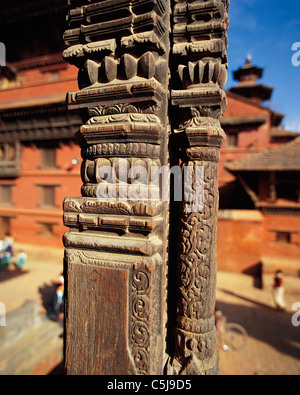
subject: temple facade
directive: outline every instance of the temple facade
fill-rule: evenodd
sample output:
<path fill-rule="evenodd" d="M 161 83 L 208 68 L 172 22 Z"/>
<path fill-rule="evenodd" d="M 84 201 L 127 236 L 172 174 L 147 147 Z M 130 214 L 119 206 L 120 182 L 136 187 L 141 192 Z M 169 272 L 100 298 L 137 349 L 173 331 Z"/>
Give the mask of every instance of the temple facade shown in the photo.
<path fill-rule="evenodd" d="M 249 57 L 244 67 L 234 72 L 234 77 L 238 81 L 237 85 L 227 91 L 228 108 L 221 122 L 228 138 L 221 151 L 219 187 L 220 191 L 220 207 L 218 225 L 218 265 L 221 270 L 226 270 L 256 274 L 282 269 L 288 274 L 298 275 L 300 269 L 299 228 L 299 167 L 297 163 L 299 155 L 299 134 L 280 128 L 284 115 L 269 109 L 265 104 L 271 97 L 274 88 L 261 84 L 258 80 L 263 76 L 263 69 L 253 66 Z"/>

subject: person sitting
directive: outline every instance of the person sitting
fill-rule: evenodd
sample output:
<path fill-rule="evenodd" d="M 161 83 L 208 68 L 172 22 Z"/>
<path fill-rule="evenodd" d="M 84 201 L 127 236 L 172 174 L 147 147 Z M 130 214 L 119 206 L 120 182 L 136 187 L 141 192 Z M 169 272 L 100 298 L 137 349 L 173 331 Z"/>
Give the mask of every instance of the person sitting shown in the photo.
<path fill-rule="evenodd" d="M 14 255 L 13 248 L 13 244 L 14 240 L 8 232 L 5 236 L 4 242 L 5 250 L 10 253 L 13 258 Z"/>
<path fill-rule="evenodd" d="M 6 265 L 4 251 L 1 250 L 0 253 L 0 269 L 2 269 L 6 267 Z"/>
<path fill-rule="evenodd" d="M 16 267 L 19 269 L 23 268 L 26 265 L 27 261 L 27 255 L 22 249 L 22 252 L 21 250 L 17 256 Z"/>
<path fill-rule="evenodd" d="M 3 259 L 5 267 L 11 266 L 10 265 L 12 261 L 12 256 L 10 252 L 6 250 L 3 254 Z"/>

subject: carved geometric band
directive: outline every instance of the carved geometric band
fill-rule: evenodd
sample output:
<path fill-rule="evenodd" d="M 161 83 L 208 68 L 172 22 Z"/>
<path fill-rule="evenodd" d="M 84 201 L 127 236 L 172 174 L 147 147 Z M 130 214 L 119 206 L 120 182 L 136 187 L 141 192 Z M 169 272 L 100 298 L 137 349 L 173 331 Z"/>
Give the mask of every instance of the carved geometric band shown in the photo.
<path fill-rule="evenodd" d="M 94 144 L 83 148 L 82 155 L 84 159 L 91 158 L 96 158 L 99 156 L 105 157 L 110 156 L 125 157 L 123 156 L 144 157 L 159 158 L 160 152 L 160 146 L 158 145 L 149 144 L 140 142 L 141 143 L 115 143 L 110 143 Z"/>
<path fill-rule="evenodd" d="M 118 108 L 122 106 L 116 106 L 108 108 L 101 107 L 95 108 L 89 110 L 89 115 L 96 115 L 89 119 L 87 123 L 88 125 L 99 124 L 105 124 L 119 122 L 124 122 L 147 123 L 156 123 L 160 124 L 160 119 L 153 114 L 145 114 L 140 110 L 132 105 L 127 105 L 126 107 Z M 123 110 L 128 111 L 129 112 L 121 112 Z M 120 111 L 118 114 L 117 111 Z"/>
<path fill-rule="evenodd" d="M 154 198 L 159 201 L 161 195 L 159 185 L 128 184 L 126 183 L 113 184 L 111 183 L 103 182 L 98 184 L 84 184 L 81 188 L 82 196 L 86 197 L 97 198 L 103 201 L 119 201 L 125 203 L 135 203 L 142 200 L 145 201 L 149 201 Z"/>
<path fill-rule="evenodd" d="M 65 31 L 64 40 L 67 45 L 74 45 L 82 43 L 83 41 L 88 42 L 97 41 L 103 39 L 109 39 L 117 36 L 126 36 L 136 34 L 147 31 L 152 30 L 160 37 L 166 33 L 167 28 L 161 18 L 156 12 L 149 12 L 137 16 L 133 14 L 122 18 L 115 17 L 111 20 L 102 22 L 84 25 L 79 23 L 79 27 Z M 88 18 L 100 19 L 106 14 L 98 10 L 86 9 L 82 11 L 88 11 L 89 15 Z M 111 1 L 103 1 L 97 4 L 107 6 L 107 3 L 111 3 Z M 132 1 L 127 1 L 129 7 L 131 8 Z M 115 7 L 115 12 L 120 12 L 120 10 Z M 86 6 L 91 7 L 96 5 Z"/>
<path fill-rule="evenodd" d="M 201 24 L 205 26 L 205 21 L 210 21 L 214 19 L 221 18 L 223 19 L 225 11 L 224 4 L 217 0 L 209 0 L 202 2 L 186 2 L 188 1 L 177 2 L 174 8 L 174 19 L 175 23 L 182 23 L 190 21 L 197 22 L 202 21 Z"/>
<path fill-rule="evenodd" d="M 153 232 L 157 228 L 163 224 L 163 217 L 160 216 L 156 217 L 146 218 L 130 216 L 122 216 L 124 217 L 113 215 L 115 214 L 107 215 L 83 214 L 69 213 L 65 212 L 63 216 L 64 225 L 70 228 L 77 227 L 75 228 L 83 227 L 87 229 L 98 229 L 115 231 L 118 230 L 122 231 L 126 233 L 133 231 L 136 232 L 140 232 L 144 234 Z"/>
<path fill-rule="evenodd" d="M 185 157 L 190 160 L 206 161 L 211 162 L 219 162 L 220 158 L 220 150 L 217 146 L 216 148 L 212 147 L 191 147 L 193 148 L 188 148 L 185 152 Z"/>
<path fill-rule="evenodd" d="M 120 254 L 111 252 L 105 253 L 101 251 L 97 251 L 81 249 L 65 248 L 65 256 L 68 263 L 73 264 L 80 264 L 94 266 L 113 268 L 120 268 L 130 270 L 137 265 L 146 264 L 154 267 L 162 265 L 162 259 L 159 253 L 154 255 L 150 257 L 146 257 L 130 255 L 123 255 L 120 261 Z"/>
<path fill-rule="evenodd" d="M 223 102 L 226 101 L 226 95 L 224 91 L 217 85 L 213 86 L 200 86 L 196 89 L 184 90 L 172 90 L 172 104 L 181 107 L 199 107 L 222 106 Z"/>
<path fill-rule="evenodd" d="M 210 40 L 206 40 L 190 42 L 185 42 L 174 44 L 173 49 L 173 54 L 175 55 L 190 56 L 196 54 L 207 54 L 220 53 L 225 55 L 226 48 L 226 44 L 224 39 L 214 39 Z"/>
<path fill-rule="evenodd" d="M 146 217 L 153 217 L 161 214 L 163 209 L 161 201 L 139 201 L 132 204 L 128 202 L 124 203 L 125 202 L 102 201 L 98 199 L 87 198 L 83 197 L 76 198 L 65 198 L 63 206 L 64 212 L 75 213 L 107 214 L 114 214 L 118 216 L 123 215 L 136 215 Z"/>
<path fill-rule="evenodd" d="M 163 130 L 162 125 L 157 123 L 142 122 L 138 123 L 132 122 L 127 122 L 121 123 L 116 123 L 88 125 L 83 125 L 75 135 L 76 142 L 82 147 L 93 144 L 98 144 L 101 142 L 112 142 L 112 140 L 119 142 L 117 143 L 136 142 L 155 144 L 159 144 Z"/>
<path fill-rule="evenodd" d="M 146 80 L 147 79 L 136 82 L 130 82 L 122 84 L 111 85 L 107 86 L 103 84 L 100 86 L 91 87 L 90 89 L 73 92 L 68 93 L 67 98 L 68 108 L 72 110 L 84 108 L 96 107 L 100 104 L 111 104 L 145 102 L 150 101 L 157 104 L 163 100 L 165 96 L 165 92 L 158 81 L 154 79 Z"/>
<path fill-rule="evenodd" d="M 196 320 L 185 317 L 179 315 L 177 318 L 177 322 L 178 328 L 179 328 L 188 332 L 201 334 L 205 334 L 210 332 L 214 330 L 215 326 L 215 317 L 213 316 L 209 318 L 205 319 Z"/>
<path fill-rule="evenodd" d="M 111 252 L 125 254 L 144 256 L 150 256 L 154 255 L 162 249 L 162 242 L 155 234 L 151 234 L 147 237 L 134 237 L 125 235 L 117 237 L 112 237 L 101 233 L 97 234 L 90 231 L 85 231 L 80 233 L 76 232 L 69 232 L 64 235 L 64 243 L 65 247 L 70 248 L 79 249 L 96 250 L 100 252 Z"/>

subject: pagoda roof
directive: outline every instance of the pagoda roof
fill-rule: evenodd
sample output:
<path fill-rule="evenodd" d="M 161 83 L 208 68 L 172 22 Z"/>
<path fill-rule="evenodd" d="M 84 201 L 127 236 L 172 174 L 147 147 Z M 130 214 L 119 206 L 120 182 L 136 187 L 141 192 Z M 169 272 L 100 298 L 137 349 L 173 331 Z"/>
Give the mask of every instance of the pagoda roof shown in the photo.
<path fill-rule="evenodd" d="M 271 98 L 273 92 L 273 88 L 262 84 L 257 83 L 258 79 L 262 78 L 263 73 L 263 69 L 255 66 L 251 64 L 251 58 L 252 57 L 248 56 L 245 65 L 233 73 L 235 81 L 236 80 L 240 82 L 237 85 L 230 89 L 233 92 L 259 102 L 262 102 Z"/>
<path fill-rule="evenodd" d="M 243 116 L 228 116 L 224 117 L 221 119 L 221 123 L 222 127 L 234 126 L 249 125 L 259 125 L 265 123 L 268 119 L 267 115 L 247 115 Z"/>
<path fill-rule="evenodd" d="M 270 149 L 266 151 L 255 154 L 250 155 L 241 159 L 226 163 L 226 169 L 234 173 L 244 171 L 300 171 L 300 136 L 293 141 L 275 148 Z"/>
<path fill-rule="evenodd" d="M 270 100 L 274 88 L 261 84 L 259 84 L 255 82 L 242 82 L 235 86 L 230 89 L 231 92 L 239 94 L 239 95 L 244 96 L 251 99 L 258 99 L 262 101 Z"/>
<path fill-rule="evenodd" d="M 295 138 L 299 137 L 299 133 L 292 131 L 284 130 L 286 129 L 271 128 L 271 137 L 274 138 L 279 138 L 284 137 L 291 138 Z"/>
<path fill-rule="evenodd" d="M 235 79 L 239 81 L 246 80 L 251 76 L 255 76 L 256 80 L 262 77 L 263 73 L 263 68 L 260 68 L 255 66 L 251 64 L 251 58 L 252 57 L 248 56 L 246 62 L 246 64 L 241 68 L 237 70 L 233 73 Z"/>

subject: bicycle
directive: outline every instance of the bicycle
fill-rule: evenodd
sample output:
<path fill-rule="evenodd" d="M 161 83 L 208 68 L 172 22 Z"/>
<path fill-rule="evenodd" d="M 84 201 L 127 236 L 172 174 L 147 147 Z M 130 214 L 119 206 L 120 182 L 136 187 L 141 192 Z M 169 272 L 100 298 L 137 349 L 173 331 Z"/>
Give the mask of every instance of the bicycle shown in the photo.
<path fill-rule="evenodd" d="M 218 336 L 218 342 L 220 346 L 224 351 L 230 352 L 235 352 L 240 350 L 244 348 L 247 342 L 248 334 L 245 328 L 241 325 L 233 322 L 227 323 L 227 318 L 221 313 L 223 312 L 218 311 L 217 314 L 216 324 Z"/>

